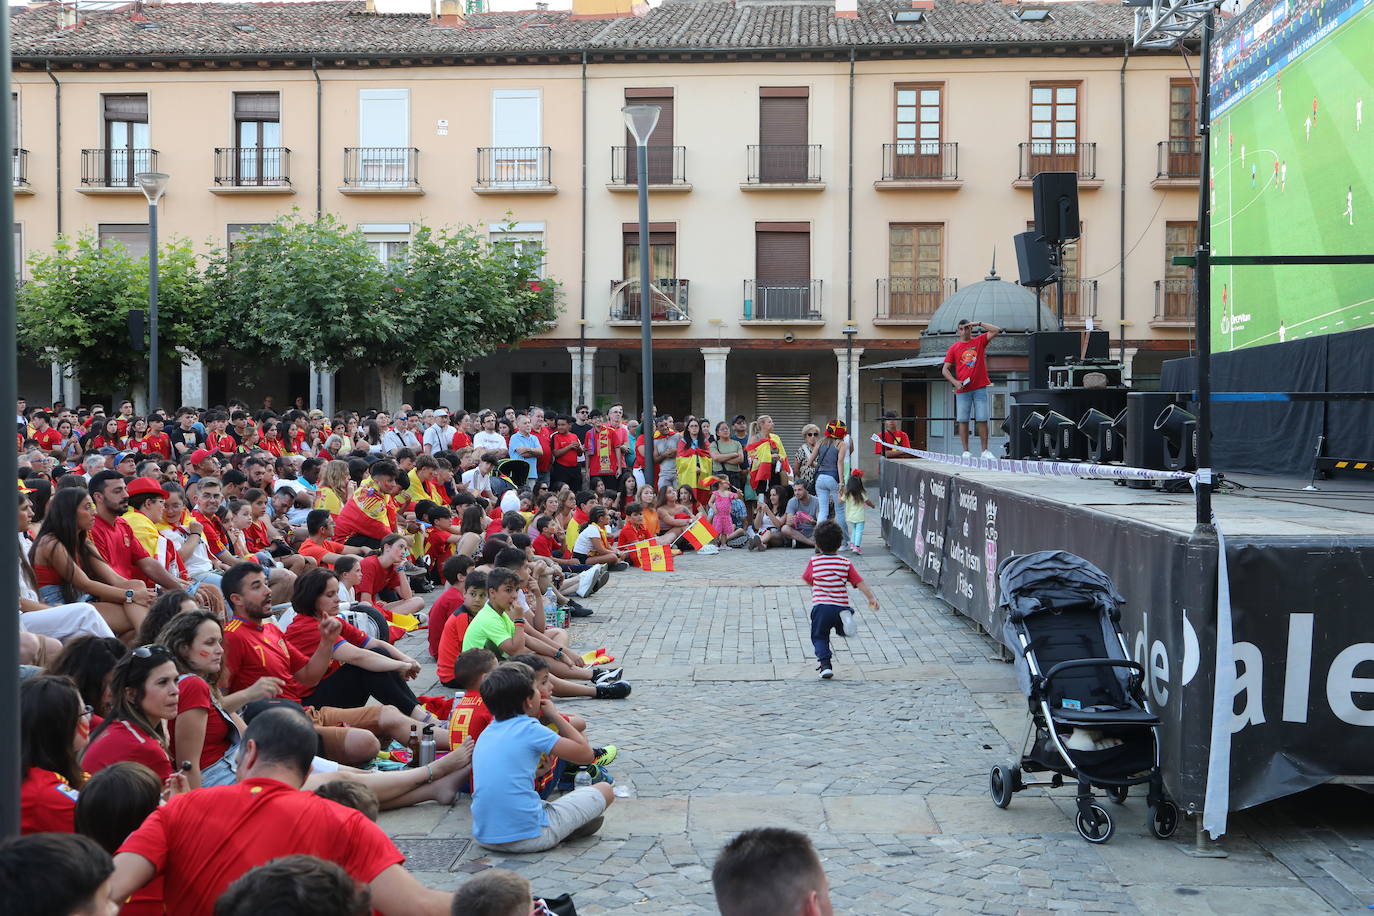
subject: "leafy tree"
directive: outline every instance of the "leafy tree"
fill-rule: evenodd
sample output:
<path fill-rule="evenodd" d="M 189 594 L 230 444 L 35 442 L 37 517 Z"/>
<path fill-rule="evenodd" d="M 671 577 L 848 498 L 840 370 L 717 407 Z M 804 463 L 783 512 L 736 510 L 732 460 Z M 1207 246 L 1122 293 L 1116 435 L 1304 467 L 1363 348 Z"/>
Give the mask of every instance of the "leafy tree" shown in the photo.
<path fill-rule="evenodd" d="M 17 306 L 17 337 L 20 348 L 32 356 L 75 367 L 89 388 L 124 389 L 145 378 L 141 362 L 131 356 L 128 328 L 128 310 L 148 308 L 148 257 L 134 257 L 118 242 L 102 249 L 97 238 L 88 233 L 75 238 L 59 237 L 51 253 L 34 255 L 29 261 L 30 280 L 20 290 Z M 171 240 L 159 250 L 159 338 L 163 354 L 182 346 L 194 350 L 213 345 L 216 333 L 204 284 L 193 248 L 185 240 Z"/>
<path fill-rule="evenodd" d="M 293 212 L 233 250 L 216 252 L 206 273 L 220 316 L 229 320 L 244 347 L 265 349 L 267 357 L 305 361 L 333 370 L 358 363 L 378 372 L 383 403 L 394 407 L 402 401 L 402 382 L 433 372 L 459 372 L 465 363 L 549 328 L 555 315 L 557 285 L 537 278 L 542 252 L 518 249 L 513 243 L 489 243 L 472 227 L 436 231 L 422 227 L 411 242 L 406 262 L 387 266 L 373 256 L 362 233 L 328 215 L 312 222 Z"/>

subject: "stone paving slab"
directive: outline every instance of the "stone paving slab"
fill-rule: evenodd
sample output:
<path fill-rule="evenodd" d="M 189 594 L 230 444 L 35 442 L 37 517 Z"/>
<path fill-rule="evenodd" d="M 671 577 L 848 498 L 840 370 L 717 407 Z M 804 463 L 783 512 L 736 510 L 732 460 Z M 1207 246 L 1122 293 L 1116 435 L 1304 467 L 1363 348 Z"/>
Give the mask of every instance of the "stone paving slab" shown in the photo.
<path fill-rule="evenodd" d="M 428 885 L 449 889 L 488 867 L 512 868 L 530 878 L 539 894 L 573 893 L 580 914 L 712 914 L 710 867 L 720 848 L 739 829 L 773 823 L 807 831 L 825 863 L 837 914 L 947 914 L 1168 913 L 1303 914 L 1334 911 L 1333 902 L 1354 899 L 1342 879 L 1358 885 L 1367 828 L 1342 823 L 1339 836 L 1311 824 L 1235 815 L 1225 860 L 1188 858 L 1192 821 L 1184 821 L 1178 841 L 1162 842 L 1148 835 L 1142 798 L 1111 808 L 1118 832 L 1104 847 L 1087 844 L 1074 832 L 1071 790 L 1019 792 L 1008 810 L 997 809 L 987 797 L 987 769 L 1015 754 L 1026 725 L 1026 703 L 995 644 L 940 601 L 876 543 L 856 562 L 882 602 L 878 613 L 861 608 L 863 634 L 835 642 L 836 680 L 819 682 L 809 640 L 807 590 L 799 578 L 809 553 L 797 549 L 679 556 L 675 573 L 622 572 L 590 602 L 597 614 L 571 625 L 579 647 L 607 646 L 635 689 L 624 701 L 566 700 L 559 705 L 586 718 L 592 742 L 619 746 L 615 783 L 633 795 L 615 800 L 600 834 L 538 855 L 493 854 L 473 844 L 450 871 L 416 873 Z M 472 834 L 467 797 L 446 809 L 432 804 L 381 814 L 381 825 L 397 838 L 466 839 Z M 428 664 L 416 685 L 419 693 L 442 693 Z M 423 659 L 423 635 L 407 636 L 402 648 Z"/>

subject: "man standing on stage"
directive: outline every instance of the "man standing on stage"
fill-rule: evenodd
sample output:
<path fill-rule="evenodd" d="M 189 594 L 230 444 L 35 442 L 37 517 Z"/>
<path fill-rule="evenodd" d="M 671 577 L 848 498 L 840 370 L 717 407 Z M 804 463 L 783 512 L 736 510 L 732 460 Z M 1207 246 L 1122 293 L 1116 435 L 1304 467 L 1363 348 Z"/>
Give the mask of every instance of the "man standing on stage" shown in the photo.
<path fill-rule="evenodd" d="M 981 458 L 994 459 L 995 455 L 988 449 L 989 389 L 990 381 L 987 373 L 986 350 L 988 343 L 1000 333 L 1001 329 L 986 322 L 971 322 L 967 319 L 960 319 L 957 328 L 958 339 L 948 350 L 941 372 L 954 388 L 955 394 L 957 427 L 963 449 L 963 457 L 970 457 L 969 444 L 969 430 L 970 414 L 977 424 L 977 434 L 983 445 Z M 975 338 L 972 333 L 976 327 L 986 332 Z"/>

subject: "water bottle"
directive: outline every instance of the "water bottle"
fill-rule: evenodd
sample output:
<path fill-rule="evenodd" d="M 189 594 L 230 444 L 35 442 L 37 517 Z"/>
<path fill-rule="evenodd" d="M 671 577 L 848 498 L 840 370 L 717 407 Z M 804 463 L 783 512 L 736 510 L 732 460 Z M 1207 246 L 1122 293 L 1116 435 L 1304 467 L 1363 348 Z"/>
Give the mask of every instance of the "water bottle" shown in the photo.
<path fill-rule="evenodd" d="M 436 753 L 436 743 L 434 737 L 434 725 L 426 725 L 423 729 L 423 733 L 418 745 L 418 749 L 415 766 L 422 767 L 431 764 L 435 761 Z"/>
<path fill-rule="evenodd" d="M 591 786 L 591 779 L 591 775 L 584 769 L 577 771 L 574 778 L 575 787 Z"/>

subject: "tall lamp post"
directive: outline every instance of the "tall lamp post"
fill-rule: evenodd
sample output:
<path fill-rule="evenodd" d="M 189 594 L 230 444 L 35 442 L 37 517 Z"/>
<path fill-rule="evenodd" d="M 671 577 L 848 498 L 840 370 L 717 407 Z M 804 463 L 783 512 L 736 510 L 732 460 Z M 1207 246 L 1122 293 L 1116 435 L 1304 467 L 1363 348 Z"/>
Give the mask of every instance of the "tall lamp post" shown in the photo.
<path fill-rule="evenodd" d="M 641 429 L 644 439 L 644 480 L 651 486 L 656 486 L 657 480 L 654 456 L 653 378 L 651 324 L 651 279 L 648 211 L 648 141 L 658 122 L 661 111 L 660 106 L 638 104 L 623 106 L 622 111 L 627 127 L 636 144 L 638 200 L 642 378 L 643 380 Z"/>
<path fill-rule="evenodd" d="M 158 203 L 164 192 L 170 175 L 159 172 L 142 172 L 135 175 L 135 179 L 148 201 L 149 213 L 149 331 L 148 414 L 154 413 L 158 405 L 158 380 L 159 358 L 158 322 Z"/>

